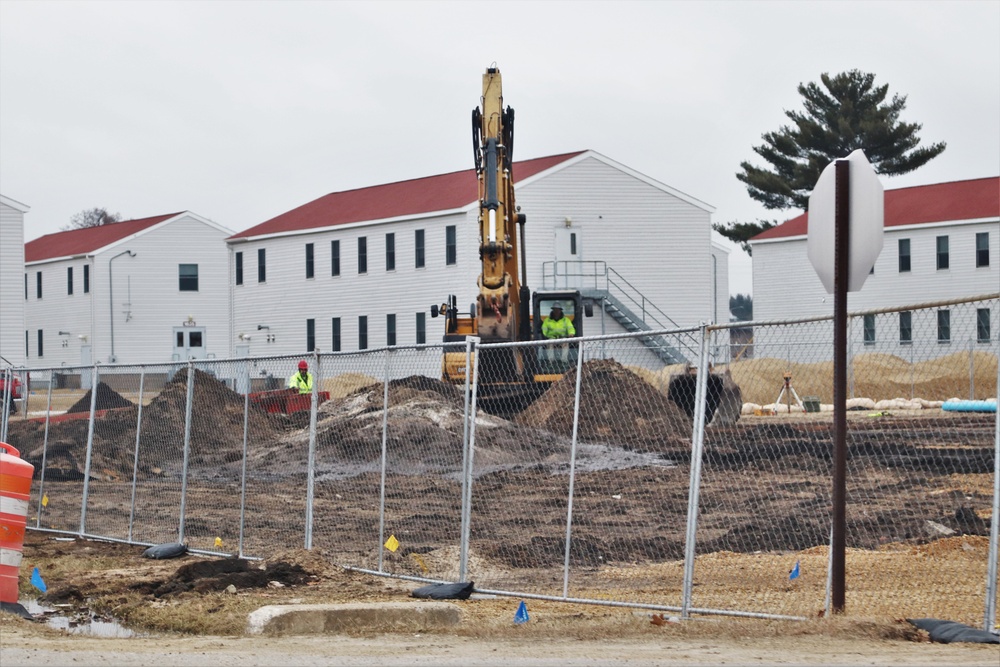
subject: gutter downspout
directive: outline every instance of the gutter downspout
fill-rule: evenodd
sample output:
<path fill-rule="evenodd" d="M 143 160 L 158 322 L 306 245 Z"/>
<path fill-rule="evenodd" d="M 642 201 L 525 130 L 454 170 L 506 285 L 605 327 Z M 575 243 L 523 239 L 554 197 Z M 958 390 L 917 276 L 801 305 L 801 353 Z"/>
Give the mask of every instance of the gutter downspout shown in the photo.
<path fill-rule="evenodd" d="M 110 352 L 109 363 L 116 363 L 116 358 L 114 350 L 114 313 L 113 290 L 112 267 L 112 262 L 117 258 L 123 255 L 128 254 L 131 258 L 137 255 L 130 250 L 125 250 L 109 259 L 109 291 L 110 309 L 109 313 L 110 323 Z"/>

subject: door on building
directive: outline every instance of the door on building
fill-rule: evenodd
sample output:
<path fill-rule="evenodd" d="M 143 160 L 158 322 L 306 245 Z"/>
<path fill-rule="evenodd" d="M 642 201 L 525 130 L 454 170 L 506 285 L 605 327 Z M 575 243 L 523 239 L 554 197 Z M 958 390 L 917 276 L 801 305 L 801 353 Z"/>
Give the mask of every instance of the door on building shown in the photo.
<path fill-rule="evenodd" d="M 578 228 L 566 227 L 558 227 L 555 231 L 555 282 L 554 289 L 579 289 L 589 286 L 594 286 L 593 267 L 582 262 L 582 247 L 580 231 Z"/>
<path fill-rule="evenodd" d="M 205 327 L 173 327 L 174 345 L 173 360 L 178 361 L 184 361 L 205 358 Z"/>

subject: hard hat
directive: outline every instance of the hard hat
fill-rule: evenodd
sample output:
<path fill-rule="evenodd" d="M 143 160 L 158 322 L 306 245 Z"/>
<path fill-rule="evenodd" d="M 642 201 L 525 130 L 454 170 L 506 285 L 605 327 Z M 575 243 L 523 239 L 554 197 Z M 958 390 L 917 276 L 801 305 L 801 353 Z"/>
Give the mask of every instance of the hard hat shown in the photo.
<path fill-rule="evenodd" d="M 563 308 L 560 302 L 556 302 L 552 305 L 552 309 L 556 309 L 563 310 Z"/>
<path fill-rule="evenodd" d="M 299 370 L 306 370 L 308 369 L 308 365 L 306 361 L 305 360 L 301 360 L 298 365 Z"/>

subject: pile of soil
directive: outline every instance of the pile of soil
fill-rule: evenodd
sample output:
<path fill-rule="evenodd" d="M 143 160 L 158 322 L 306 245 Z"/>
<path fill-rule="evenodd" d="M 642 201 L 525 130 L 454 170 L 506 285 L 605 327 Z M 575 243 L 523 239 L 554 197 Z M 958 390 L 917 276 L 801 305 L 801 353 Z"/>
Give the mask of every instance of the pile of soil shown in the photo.
<path fill-rule="evenodd" d="M 239 557 L 217 560 L 199 560 L 179 567 L 174 576 L 164 581 L 142 584 L 141 591 L 150 593 L 157 598 L 166 597 L 191 591 L 201 593 L 226 590 L 231 584 L 238 589 L 267 588 L 273 582 L 277 582 L 282 587 L 306 584 L 317 579 L 300 566 L 279 561 L 259 566 Z"/>
<path fill-rule="evenodd" d="M 135 406 L 132 402 L 123 397 L 103 382 L 99 382 L 97 388 L 94 410 L 102 410 Z M 68 413 L 74 413 L 89 412 L 91 408 L 91 402 L 93 398 L 93 390 L 88 390 L 84 396 L 67 410 Z"/>
<path fill-rule="evenodd" d="M 244 398 L 208 373 L 195 370 L 189 464 L 193 472 L 204 467 L 215 472 L 227 465 L 237 471 L 242 457 Z M 183 369 L 143 408 L 139 468 L 140 475 L 179 474 L 182 466 L 185 429 L 185 406 L 187 394 L 187 369 Z M 10 423 L 10 438 L 25 454 L 26 460 L 39 469 L 44 455 L 46 480 L 82 479 L 85 472 L 89 419 L 50 422 L 48 429 L 48 452 L 43 452 L 45 425 L 43 421 L 19 420 Z M 98 410 L 103 405 L 113 406 L 117 398 L 127 406 L 109 411 L 94 420 L 93 448 L 90 473 L 93 479 L 131 479 L 134 460 L 138 408 L 102 383 L 98 383 Z M 271 443 L 280 427 L 264 411 L 251 407 L 247 423 L 253 440 Z M 77 403 L 86 405 L 85 411 L 89 411 L 90 393 Z"/>
<path fill-rule="evenodd" d="M 416 375 L 388 382 L 388 413 L 384 416 L 385 383 L 369 385 L 341 399 L 333 399 L 320 406 L 317 417 L 316 447 L 317 459 L 324 465 L 372 463 L 381 459 L 384 418 L 387 426 L 386 444 L 390 468 L 398 467 L 410 473 L 426 472 L 431 469 L 454 469 L 461 466 L 464 438 L 464 396 L 460 387 L 424 376 Z M 477 458 L 499 463 L 501 458 L 512 463 L 529 458 L 536 460 L 558 450 L 565 441 L 548 437 L 540 437 L 498 417 L 482 413 L 477 417 L 476 436 Z M 308 447 L 308 428 L 285 434 L 276 450 L 258 465 L 283 467 L 304 466 Z"/>
<path fill-rule="evenodd" d="M 690 443 L 692 422 L 682 409 L 643 379 L 614 360 L 593 360 L 583 364 L 582 371 L 578 434 L 582 439 L 615 443 L 636 451 L 656 451 Z M 565 436 L 572 436 L 576 382 L 576 370 L 567 373 L 536 401 L 515 419 L 521 425 L 540 428 Z"/>

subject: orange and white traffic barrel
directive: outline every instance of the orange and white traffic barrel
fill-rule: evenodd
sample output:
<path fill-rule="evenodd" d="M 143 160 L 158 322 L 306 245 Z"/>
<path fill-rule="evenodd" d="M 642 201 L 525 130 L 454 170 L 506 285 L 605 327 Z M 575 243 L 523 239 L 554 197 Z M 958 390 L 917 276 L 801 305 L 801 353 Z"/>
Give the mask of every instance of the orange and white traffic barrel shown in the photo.
<path fill-rule="evenodd" d="M 21 459 L 19 451 L 6 443 L 0 442 L 0 600 L 6 608 L 7 604 L 16 605 L 18 600 L 18 571 L 21 563 L 30 493 L 34 467 Z"/>

